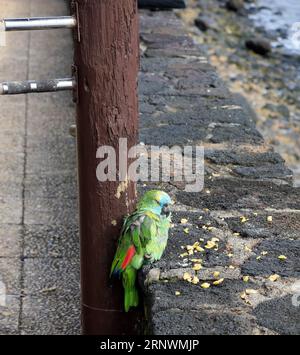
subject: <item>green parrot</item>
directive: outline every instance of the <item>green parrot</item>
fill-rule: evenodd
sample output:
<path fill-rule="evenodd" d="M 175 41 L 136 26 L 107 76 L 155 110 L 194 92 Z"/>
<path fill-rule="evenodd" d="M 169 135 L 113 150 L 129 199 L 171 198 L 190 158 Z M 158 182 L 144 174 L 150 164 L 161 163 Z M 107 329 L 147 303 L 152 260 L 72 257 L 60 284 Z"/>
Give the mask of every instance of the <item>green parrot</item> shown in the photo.
<path fill-rule="evenodd" d="M 171 214 L 168 206 L 173 203 L 169 195 L 162 191 L 152 190 L 145 193 L 138 203 L 135 211 L 129 216 L 125 218 L 121 232 L 117 250 L 111 268 L 111 275 L 121 276 L 125 294 L 124 297 L 124 307 L 127 313 L 131 307 L 138 307 L 139 300 L 136 282 L 137 271 L 146 263 L 151 263 L 160 259 L 166 247 L 168 239 L 168 233 L 171 222 Z"/>

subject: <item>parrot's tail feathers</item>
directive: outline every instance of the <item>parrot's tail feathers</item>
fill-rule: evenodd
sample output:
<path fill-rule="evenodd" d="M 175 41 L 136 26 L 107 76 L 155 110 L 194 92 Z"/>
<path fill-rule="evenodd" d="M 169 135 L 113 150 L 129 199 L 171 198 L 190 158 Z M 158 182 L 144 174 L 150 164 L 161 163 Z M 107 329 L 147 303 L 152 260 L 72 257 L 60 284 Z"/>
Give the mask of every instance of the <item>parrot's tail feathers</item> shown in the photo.
<path fill-rule="evenodd" d="M 124 306 L 126 312 L 128 312 L 131 307 L 137 307 L 139 303 L 139 299 L 138 290 L 134 287 L 132 288 L 127 288 L 125 289 Z"/>

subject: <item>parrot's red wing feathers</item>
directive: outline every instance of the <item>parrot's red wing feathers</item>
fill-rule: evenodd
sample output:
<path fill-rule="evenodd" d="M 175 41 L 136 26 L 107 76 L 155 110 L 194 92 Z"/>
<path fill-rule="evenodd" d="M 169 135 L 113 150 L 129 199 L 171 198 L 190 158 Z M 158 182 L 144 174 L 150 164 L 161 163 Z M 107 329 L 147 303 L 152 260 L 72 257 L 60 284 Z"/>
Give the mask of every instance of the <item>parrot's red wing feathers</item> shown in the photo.
<path fill-rule="evenodd" d="M 122 270 L 126 270 L 125 269 L 132 259 L 136 252 L 136 250 L 134 246 L 133 245 L 129 247 L 127 251 L 126 255 L 121 266 Z"/>

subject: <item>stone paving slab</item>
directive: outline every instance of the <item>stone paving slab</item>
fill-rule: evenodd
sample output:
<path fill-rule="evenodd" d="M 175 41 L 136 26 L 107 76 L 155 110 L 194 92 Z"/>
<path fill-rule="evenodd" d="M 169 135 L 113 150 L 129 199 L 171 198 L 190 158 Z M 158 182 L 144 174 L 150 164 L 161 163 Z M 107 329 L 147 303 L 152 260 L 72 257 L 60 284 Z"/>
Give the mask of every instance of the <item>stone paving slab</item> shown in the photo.
<path fill-rule="evenodd" d="M 250 218 L 248 222 L 244 224 L 240 223 L 240 217 L 233 217 L 225 218 L 226 223 L 230 229 L 234 233 L 239 233 L 241 238 L 258 238 L 262 239 L 269 238 L 275 239 L 284 238 L 294 240 L 300 239 L 300 236 L 299 232 L 300 226 L 299 212 L 291 212 L 293 211 L 285 212 L 269 212 L 269 215 L 266 210 L 265 212 L 257 214 L 256 218 Z M 267 221 L 267 217 L 272 213 L 273 218 L 272 225 Z M 245 216 L 248 216 L 248 213 L 245 213 Z M 286 229 L 286 225 L 290 226 Z"/>
<path fill-rule="evenodd" d="M 44 258 L 52 257 L 56 258 L 79 259 L 79 245 L 78 226 L 66 226 L 62 225 L 56 226 L 48 225 L 25 225 L 25 237 L 24 254 L 26 257 L 33 258 L 37 257 Z"/>
<path fill-rule="evenodd" d="M 1 116 L 0 123 L 1 133 L 2 131 L 18 134 L 24 133 L 24 113 L 26 105 L 25 97 L 12 97 L 2 96 L 1 99 Z M 1 144 L 1 152 L 3 148 L 4 149 L 11 148 L 11 150 L 15 152 L 15 146 L 11 144 L 12 145 Z M 18 74 L 18 78 L 26 77 L 26 75 L 23 71 Z M 2 73 L 1 76 L 2 80 L 4 80 L 4 76 Z M 1 62 L 5 60 L 1 57 Z M 0 49 L 0 53 L 2 53 L 1 47 Z M 23 65 L 27 63 L 26 62 L 21 64 Z M 5 137 L 3 135 L 1 138 Z"/>
<path fill-rule="evenodd" d="M 78 257 L 73 259 L 56 258 L 54 257 L 40 258 L 34 257 L 36 258 L 25 258 L 24 271 L 26 277 L 24 281 L 24 293 L 27 295 L 36 295 L 51 292 L 55 294 L 64 293 L 68 293 L 75 296 L 79 285 L 79 280 Z"/>
<path fill-rule="evenodd" d="M 67 198 L 62 198 L 58 200 L 57 198 L 27 198 L 25 204 L 25 212 L 24 219 L 26 224 L 31 225 L 35 224 L 40 225 L 40 224 L 49 225 L 78 225 L 78 217 L 75 213 L 77 210 L 77 203 L 75 198 L 71 199 Z"/>
<path fill-rule="evenodd" d="M 5 290 L 4 295 L 6 292 L 6 295 L 11 296 L 13 295 L 16 296 L 20 295 L 20 284 L 21 272 L 20 274 L 21 268 L 21 261 L 19 257 L 17 258 L 4 257 L 0 259 L 1 281 L 5 286 Z"/>
<path fill-rule="evenodd" d="M 18 257 L 21 255 L 22 249 L 22 228 L 20 225 L 10 224 L 1 224 L 0 227 L 0 246 L 1 244 L 0 253 L 0 258 L 11 257 Z"/>
<path fill-rule="evenodd" d="M 26 185 L 25 196 L 29 198 L 58 198 L 69 199 L 73 200 L 77 193 L 77 184 L 76 177 L 73 170 L 70 169 L 70 171 L 59 171 L 55 174 L 52 172 L 46 173 L 42 172 L 40 176 L 35 174 L 27 174 L 26 179 Z"/>
<path fill-rule="evenodd" d="M 0 133 L 0 148 L 2 152 L 6 153 L 14 151 L 14 152 L 19 153 L 23 151 L 24 147 L 24 134 L 20 133 L 3 130 Z"/>
<path fill-rule="evenodd" d="M 5 303 L 0 302 L 0 317 L 1 331 L 1 335 L 18 335 L 19 333 L 18 327 L 19 323 L 20 302 L 20 298 L 17 296 L 6 295 L 5 299 Z"/>
<path fill-rule="evenodd" d="M 23 170 L 24 154 L 25 153 L 21 152 L 20 153 L 11 151 L 12 152 L 2 152 L 4 151 L 0 152 L 0 165 L 6 167 L 4 171 L 1 172 L 0 182 L 1 181 L 6 181 L 4 182 L 12 181 L 23 178 Z M 1 190 L 1 192 L 6 192 L 3 190 Z"/>
<path fill-rule="evenodd" d="M 81 331 L 80 328 L 80 305 L 79 297 L 74 297 L 74 295 L 66 294 L 60 294 L 58 295 L 49 293 L 50 294 L 35 296 L 25 296 L 23 302 L 24 315 L 22 321 L 22 325 L 21 334 L 26 335 L 79 335 Z"/>
<path fill-rule="evenodd" d="M 254 333 L 254 318 L 247 316 L 242 316 L 235 312 L 231 312 L 228 310 L 221 309 L 219 314 L 217 314 L 216 310 L 204 309 L 198 312 L 194 310 L 187 312 L 186 310 L 174 309 L 175 310 L 170 309 L 160 312 L 154 315 L 153 320 L 153 326 L 150 331 L 158 335 L 172 335 L 176 334 L 203 335 L 211 335 L 211 329 L 217 334 L 230 335 L 234 334 L 239 335 L 252 335 L 271 334 L 273 333 L 262 331 L 258 332 L 257 327 Z"/>
<path fill-rule="evenodd" d="M 17 197 L 1 197 L 0 195 L 0 224 L 21 224 L 22 220 L 22 193 L 20 190 Z"/>
<path fill-rule="evenodd" d="M 261 209 L 291 209 L 300 210 L 300 202 L 299 197 L 300 193 L 300 189 L 295 189 L 288 185 L 279 185 L 273 182 L 247 179 L 225 179 L 221 178 L 211 179 L 207 180 L 205 184 L 206 190 L 199 193 L 186 193 L 180 190 L 176 193 L 178 201 L 189 206 L 197 208 L 220 209 L 230 210 L 239 209 L 252 209 L 256 210 Z M 205 191 L 210 191 L 209 194 Z"/>
<path fill-rule="evenodd" d="M 33 174 L 35 173 L 42 177 L 46 173 L 51 173 L 56 174 L 68 171 L 73 174 L 74 178 L 76 175 L 74 172 L 76 166 L 75 161 L 75 157 L 72 157 L 72 153 L 74 153 L 75 149 L 74 139 L 71 137 L 62 136 L 64 137 L 56 137 L 51 141 L 42 142 L 41 138 L 37 139 L 33 138 L 28 143 L 27 152 L 28 150 L 27 165 L 29 174 Z"/>
<path fill-rule="evenodd" d="M 236 101 L 232 98 L 223 99 L 219 97 L 207 99 L 202 97 L 193 98 L 180 96 L 169 96 L 167 97 L 154 95 L 150 97 L 146 96 L 145 97 L 141 96 L 141 103 L 140 108 L 142 117 L 141 124 L 142 128 L 152 122 L 154 126 L 157 121 L 168 122 L 171 124 L 184 124 L 182 117 L 184 116 L 184 121 L 195 125 L 201 123 L 204 125 L 211 127 L 218 125 L 227 124 L 233 126 L 234 124 L 246 127 L 253 127 L 254 123 L 248 119 L 248 117 L 243 111 L 242 107 L 237 105 Z M 151 115 L 155 112 L 155 116 Z"/>

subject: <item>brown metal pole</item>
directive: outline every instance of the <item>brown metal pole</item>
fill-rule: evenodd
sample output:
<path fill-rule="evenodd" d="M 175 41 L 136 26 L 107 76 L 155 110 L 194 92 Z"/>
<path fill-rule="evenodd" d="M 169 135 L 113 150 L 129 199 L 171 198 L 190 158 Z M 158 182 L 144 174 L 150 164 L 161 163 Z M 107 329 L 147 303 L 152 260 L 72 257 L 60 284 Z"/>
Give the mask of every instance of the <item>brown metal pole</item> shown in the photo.
<path fill-rule="evenodd" d="M 82 316 L 83 334 L 136 334 L 138 312 L 133 311 L 127 314 L 123 312 L 123 291 L 119 281 L 112 287 L 109 277 L 110 267 L 115 251 L 123 216 L 132 211 L 135 206 L 136 193 L 135 184 L 131 182 L 99 182 L 96 176 L 96 169 L 100 161 L 96 157 L 96 152 L 99 147 L 106 145 L 116 148 L 118 165 L 119 138 L 128 138 L 128 149 L 137 143 L 138 123 L 137 81 L 139 57 L 137 0 L 77 0 L 80 40 L 75 40 L 75 65 L 77 70 L 78 80 L 77 129 L 80 206 L 81 262 Z"/>

